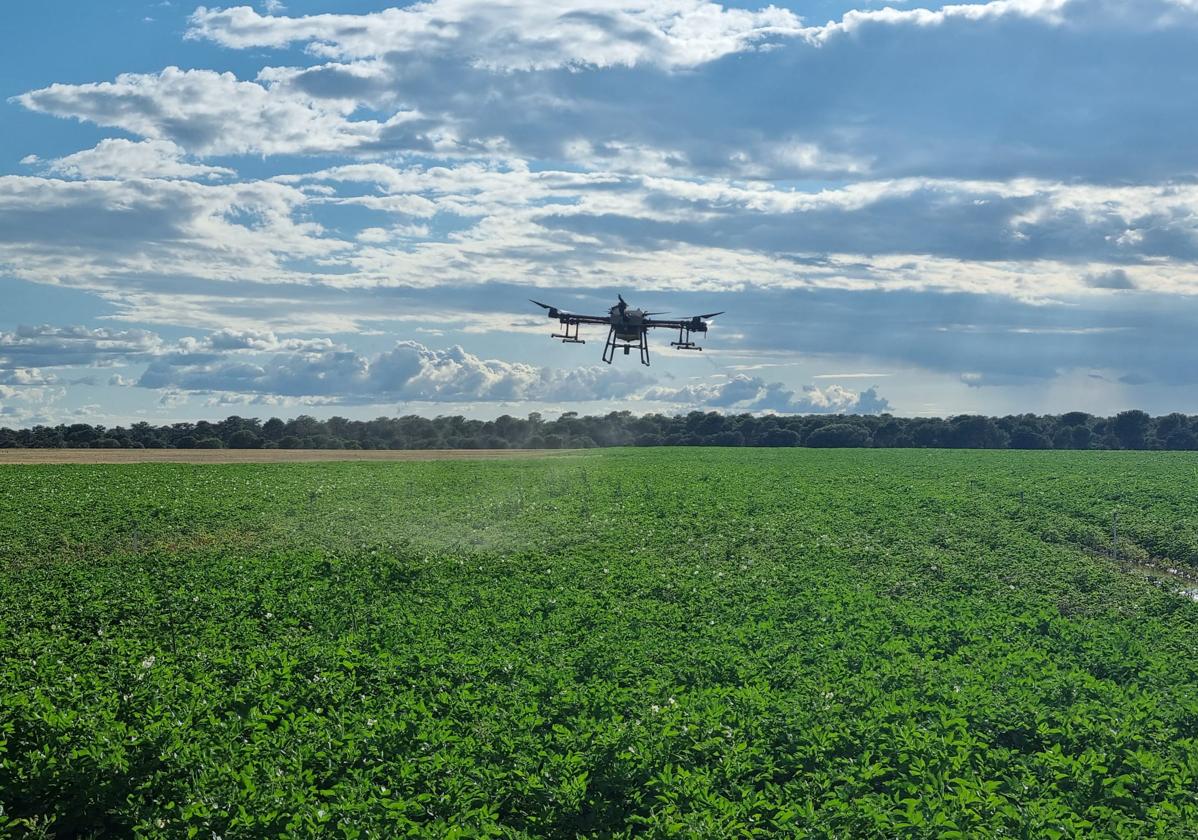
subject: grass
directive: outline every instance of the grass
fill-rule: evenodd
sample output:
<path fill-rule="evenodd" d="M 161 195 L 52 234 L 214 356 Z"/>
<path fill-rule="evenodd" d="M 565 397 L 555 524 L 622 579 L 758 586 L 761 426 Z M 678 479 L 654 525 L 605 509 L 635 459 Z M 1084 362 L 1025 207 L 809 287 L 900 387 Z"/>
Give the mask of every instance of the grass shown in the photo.
<path fill-rule="evenodd" d="M 20 466 L 0 468 L 0 833 L 117 836 L 657 836 L 956 837 L 1193 836 L 1198 820 L 1198 604 L 1179 593 L 1198 556 L 1198 459 L 1181 453 L 1066 453 L 666 449 L 601 451 L 545 460 L 245 465 Z M 1119 510 L 1121 561 L 1109 558 L 1110 519 Z"/>

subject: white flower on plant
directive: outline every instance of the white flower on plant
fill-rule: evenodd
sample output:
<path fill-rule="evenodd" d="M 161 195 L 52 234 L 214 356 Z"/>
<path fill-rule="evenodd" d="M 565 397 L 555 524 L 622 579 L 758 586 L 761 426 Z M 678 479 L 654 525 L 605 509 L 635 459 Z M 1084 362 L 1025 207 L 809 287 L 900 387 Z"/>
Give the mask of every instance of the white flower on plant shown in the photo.
<path fill-rule="evenodd" d="M 156 661 L 156 656 L 152 654 L 147 657 L 141 661 L 141 668 L 146 669 L 152 668 Z"/>

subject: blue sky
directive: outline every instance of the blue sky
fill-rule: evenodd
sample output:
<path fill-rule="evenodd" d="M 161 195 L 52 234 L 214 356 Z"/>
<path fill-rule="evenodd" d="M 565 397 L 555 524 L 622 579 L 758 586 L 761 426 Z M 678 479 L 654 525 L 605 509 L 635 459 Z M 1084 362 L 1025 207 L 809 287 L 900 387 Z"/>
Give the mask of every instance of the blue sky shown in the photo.
<path fill-rule="evenodd" d="M 929 414 L 1198 409 L 1198 355 L 1192 339 L 1198 311 L 1198 105 L 1198 1 L 1186 0 L 1002 0 L 955 4 L 814 2 L 719 4 L 688 0 L 434 0 L 419 4 L 276 2 L 236 7 L 51 1 L 5 7 L 0 44 L 0 423 L 170 421 L 237 414 L 369 417 L 396 414 L 723 410 Z M 601 332 L 583 346 L 560 346 L 529 296 L 577 311 L 604 311 L 619 291 L 634 304 L 682 315 L 722 309 L 700 355 L 671 352 L 660 336 L 649 370 L 624 359 L 600 365 Z"/>

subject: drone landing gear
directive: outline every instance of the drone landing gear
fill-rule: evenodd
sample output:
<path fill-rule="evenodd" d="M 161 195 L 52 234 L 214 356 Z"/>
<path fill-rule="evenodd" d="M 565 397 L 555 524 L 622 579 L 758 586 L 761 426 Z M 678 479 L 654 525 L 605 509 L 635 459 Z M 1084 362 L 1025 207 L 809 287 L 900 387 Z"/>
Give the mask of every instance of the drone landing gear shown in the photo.
<path fill-rule="evenodd" d="M 692 327 L 687 325 L 683 325 L 679 327 L 678 340 L 670 342 L 670 346 L 682 350 L 687 350 L 702 351 L 702 348 L 696 344 L 691 340 Z"/>
<path fill-rule="evenodd" d="M 609 327 L 609 332 L 606 340 L 602 360 L 611 365 L 616 348 L 623 349 L 624 355 L 629 355 L 631 350 L 635 348 L 639 350 L 641 365 L 650 366 L 647 336 L 647 329 L 641 329 L 636 343 L 626 341 L 622 343 L 615 335 L 614 327 Z"/>
<path fill-rule="evenodd" d="M 563 343 L 571 343 L 586 344 L 585 340 L 579 339 L 579 332 L 580 322 L 574 322 L 562 321 L 564 327 L 562 333 L 552 333 L 550 337 L 561 339 Z M 573 327 L 573 331 L 571 333 L 571 327 Z"/>

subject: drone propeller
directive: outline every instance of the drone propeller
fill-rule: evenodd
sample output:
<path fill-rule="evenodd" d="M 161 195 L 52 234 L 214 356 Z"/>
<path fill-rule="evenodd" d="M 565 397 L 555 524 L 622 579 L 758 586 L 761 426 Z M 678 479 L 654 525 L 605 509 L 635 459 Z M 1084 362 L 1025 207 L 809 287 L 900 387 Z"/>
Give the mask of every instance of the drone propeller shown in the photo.
<path fill-rule="evenodd" d="M 542 308 L 548 310 L 553 308 L 553 307 L 532 299 L 529 299 L 530 301 Z"/>
<path fill-rule="evenodd" d="M 708 319 L 713 318 L 721 314 L 725 313 L 721 311 L 721 312 L 712 313 L 695 316 L 701 319 Z"/>
<path fill-rule="evenodd" d="M 668 311 L 661 311 L 659 312 L 647 312 L 643 313 L 646 317 L 660 315 L 668 314 Z"/>

